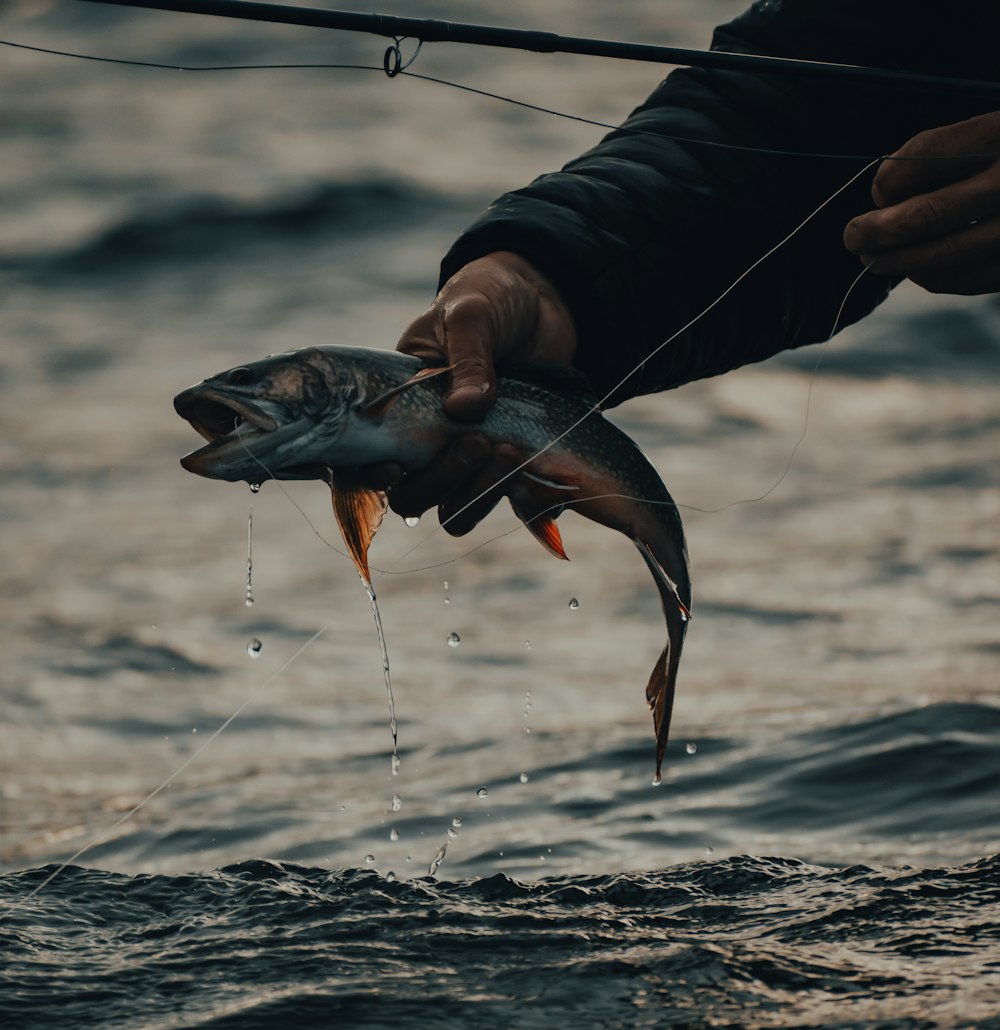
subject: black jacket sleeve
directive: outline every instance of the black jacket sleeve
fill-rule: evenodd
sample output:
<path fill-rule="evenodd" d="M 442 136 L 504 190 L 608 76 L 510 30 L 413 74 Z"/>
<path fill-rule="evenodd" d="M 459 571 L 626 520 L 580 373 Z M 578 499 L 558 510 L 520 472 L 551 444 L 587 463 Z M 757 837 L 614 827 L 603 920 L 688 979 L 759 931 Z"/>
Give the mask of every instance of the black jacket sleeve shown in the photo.
<path fill-rule="evenodd" d="M 876 156 L 890 153 L 922 129 L 954 122 L 991 109 L 991 102 L 836 81 L 693 69 L 674 71 L 621 127 L 565 168 L 498 199 L 452 248 L 442 263 L 442 283 L 469 260 L 500 249 L 522 254 L 554 282 L 572 311 L 580 341 L 576 363 L 610 403 L 720 373 L 786 349 L 828 339 L 842 301 L 862 266 L 841 244 L 844 224 L 871 205 L 869 190 L 874 168 L 827 205 L 707 314 L 666 346 L 661 344 L 709 305 L 747 269 Z M 965 1 L 916 5 L 907 0 L 760 0 L 746 14 L 715 32 L 712 49 L 913 70 L 961 77 L 997 80 L 1000 4 Z M 859 319 L 884 299 L 892 282 L 866 274 L 852 291 L 838 327 Z"/>

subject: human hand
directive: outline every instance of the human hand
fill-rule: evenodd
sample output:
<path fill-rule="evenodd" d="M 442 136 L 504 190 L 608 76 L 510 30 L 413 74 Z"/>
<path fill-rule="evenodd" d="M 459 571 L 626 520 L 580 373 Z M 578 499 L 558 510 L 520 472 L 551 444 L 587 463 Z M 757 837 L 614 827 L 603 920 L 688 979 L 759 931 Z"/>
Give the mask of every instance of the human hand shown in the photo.
<path fill-rule="evenodd" d="M 457 420 L 473 422 L 483 418 L 496 401 L 496 365 L 511 361 L 547 365 L 570 364 L 576 349 L 576 331 L 570 314 L 552 284 L 524 259 L 512 252 L 496 252 L 469 263 L 448 280 L 429 309 L 406 328 L 396 349 L 423 359 L 452 365 L 450 384 L 444 404 L 446 412 Z M 472 431 L 453 440 L 424 470 L 407 476 L 398 464 L 387 463 L 369 468 L 365 479 L 374 486 L 388 487 L 391 509 L 405 517 L 417 516 L 437 504 L 441 522 L 449 533 L 458 536 L 468 532 L 491 511 L 506 492 L 504 478 L 518 465 L 515 449 L 502 443 L 494 445 L 483 434 Z"/>
<path fill-rule="evenodd" d="M 931 292 L 971 295 L 1000 291 L 1000 111 L 919 133 L 881 164 L 873 182 L 872 197 L 878 209 L 852 219 L 844 231 L 846 249 L 859 256 L 868 269 L 878 275 L 909 278 Z"/>

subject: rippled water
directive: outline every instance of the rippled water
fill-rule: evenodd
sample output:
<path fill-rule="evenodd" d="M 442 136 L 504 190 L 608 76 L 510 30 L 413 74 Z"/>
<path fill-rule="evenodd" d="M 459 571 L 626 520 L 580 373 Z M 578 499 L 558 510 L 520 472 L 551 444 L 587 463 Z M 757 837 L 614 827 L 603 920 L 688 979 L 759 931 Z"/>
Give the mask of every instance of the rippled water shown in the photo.
<path fill-rule="evenodd" d="M 74 867 L 48 896 L 15 916 L 0 932 L 16 987 L 0 1006 L 17 1024 L 90 1025 L 98 1007 L 101 1025 L 165 1027 L 392 1026 L 409 1023 L 475 1027 L 569 1025 L 647 1027 L 734 1026 L 996 1027 L 1000 872 L 996 858 L 954 868 L 874 870 L 859 866 L 828 870 L 791 860 L 742 857 L 634 875 L 560 877 L 525 885 L 498 873 L 472 881 L 440 884 L 426 878 L 400 883 L 360 869 L 333 872 L 254 860 L 202 875 L 132 877 Z M 38 870 L 6 878 L 4 891 L 22 890 L 45 873 Z"/>
<path fill-rule="evenodd" d="M 628 542 L 582 520 L 561 520 L 571 564 L 546 555 L 499 512 L 465 542 L 390 519 L 372 549 L 399 722 L 400 775 L 394 778 L 381 660 L 367 599 L 349 562 L 328 548 L 273 483 L 259 491 L 194 479 L 176 461 L 197 442 L 169 405 L 176 391 L 212 372 L 288 347 L 333 342 L 389 347 L 432 294 L 439 255 L 486 201 L 593 144 L 596 131 L 433 86 L 361 72 L 169 73 L 4 51 L 0 124 L 0 283 L 3 287 L 0 618 L 0 1022 L 14 1026 L 514 1025 L 926 1027 L 999 1025 L 997 853 L 1000 837 L 999 462 L 1000 309 L 994 301 L 931 297 L 909 289 L 828 347 L 813 391 L 807 435 L 788 477 L 765 501 L 686 515 L 696 591 L 663 787 L 652 788 L 653 739 L 642 690 L 664 638 L 655 590 Z M 679 502 L 706 510 L 760 495 L 779 477 L 802 427 L 816 348 L 616 410 L 614 418 L 643 445 Z M 0 38 L 94 53 L 191 63 L 382 60 L 378 40 L 59 3 L 0 6 Z M 657 80 L 654 68 L 442 46 L 424 48 L 420 71 L 615 121 Z M 612 6 L 411 3 L 406 13 L 695 45 L 741 5 L 626 2 Z M 289 493 L 318 532 L 340 546 L 319 484 L 289 484 Z M 253 501 L 253 607 L 245 606 L 249 502 Z M 95 845 L 35 895 L 41 882 L 90 840 Z"/>

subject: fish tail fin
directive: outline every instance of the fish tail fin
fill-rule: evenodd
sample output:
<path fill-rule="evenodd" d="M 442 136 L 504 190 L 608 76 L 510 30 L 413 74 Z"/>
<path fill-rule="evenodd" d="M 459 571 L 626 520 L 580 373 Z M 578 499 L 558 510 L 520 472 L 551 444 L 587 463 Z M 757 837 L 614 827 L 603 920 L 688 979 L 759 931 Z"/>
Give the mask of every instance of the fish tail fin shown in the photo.
<path fill-rule="evenodd" d="M 639 538 L 633 538 L 633 542 L 646 562 L 657 585 L 667 627 L 667 642 L 650 675 L 646 690 L 646 699 L 653 713 L 655 734 L 657 742 L 655 783 L 660 783 L 662 763 L 668 740 L 677 676 L 684 639 L 690 615 L 690 590 L 687 569 L 687 557 L 682 538 L 678 549 L 674 540 L 666 549 L 652 545 Z"/>
<path fill-rule="evenodd" d="M 656 768 L 654 782 L 659 783 L 661 779 L 662 764 L 668 741 L 683 634 L 683 627 L 679 634 L 669 631 L 669 639 L 651 673 L 646 690 L 646 698 L 653 715 L 656 740 Z M 682 628 L 684 624 L 678 615 L 677 621 Z"/>

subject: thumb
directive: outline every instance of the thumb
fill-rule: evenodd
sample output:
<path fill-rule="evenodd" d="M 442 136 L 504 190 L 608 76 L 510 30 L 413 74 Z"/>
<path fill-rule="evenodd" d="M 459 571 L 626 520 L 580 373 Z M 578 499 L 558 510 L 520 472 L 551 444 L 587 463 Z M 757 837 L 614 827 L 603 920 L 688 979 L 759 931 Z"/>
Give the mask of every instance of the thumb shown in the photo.
<path fill-rule="evenodd" d="M 493 406 L 496 399 L 496 375 L 494 365 L 496 346 L 496 312 L 487 299 L 479 294 L 466 295 L 445 307 L 442 313 L 441 332 L 449 364 L 453 366 L 450 389 L 445 401 L 445 410 L 453 417 L 462 421 L 476 421 L 484 417 Z"/>

